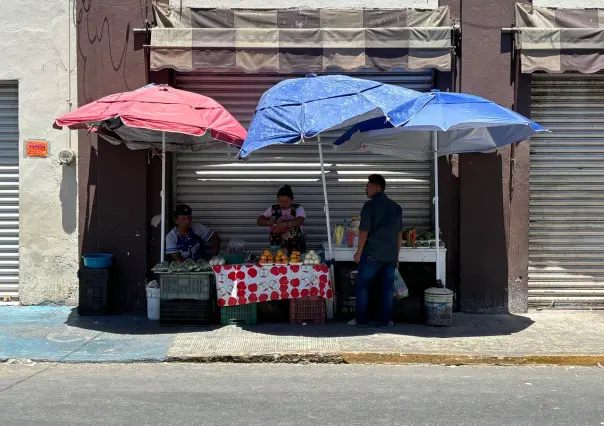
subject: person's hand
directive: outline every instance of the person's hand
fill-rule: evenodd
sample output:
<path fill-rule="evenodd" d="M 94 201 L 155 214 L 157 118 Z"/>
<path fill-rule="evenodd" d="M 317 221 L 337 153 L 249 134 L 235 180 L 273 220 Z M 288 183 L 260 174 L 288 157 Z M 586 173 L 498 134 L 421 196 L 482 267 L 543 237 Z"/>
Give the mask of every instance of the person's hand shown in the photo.
<path fill-rule="evenodd" d="M 280 222 L 282 223 L 277 223 L 272 225 L 272 229 L 274 231 L 272 232 L 279 233 L 283 231 L 285 222 Z"/>
<path fill-rule="evenodd" d="M 361 258 L 362 254 L 362 251 L 358 250 L 355 254 L 354 256 L 354 260 L 356 263 L 360 263 Z"/>

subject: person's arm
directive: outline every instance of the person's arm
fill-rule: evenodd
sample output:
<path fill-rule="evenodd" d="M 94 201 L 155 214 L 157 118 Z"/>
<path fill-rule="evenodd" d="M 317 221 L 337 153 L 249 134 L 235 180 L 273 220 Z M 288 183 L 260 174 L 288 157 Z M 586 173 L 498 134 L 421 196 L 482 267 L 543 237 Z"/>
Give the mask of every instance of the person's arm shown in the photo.
<path fill-rule="evenodd" d="M 365 204 L 361 212 L 361 220 L 359 230 L 359 240 L 357 252 L 355 253 L 354 258 L 355 262 L 359 263 L 363 253 L 364 248 L 366 244 L 368 238 L 368 234 L 371 228 L 372 222 L 372 212 L 371 201 L 365 202 Z"/>
<path fill-rule="evenodd" d="M 208 227 L 198 223 L 193 225 L 192 229 L 203 241 L 205 243 L 211 242 L 212 246 L 212 255 L 215 256 L 219 254 L 220 248 L 220 239 L 217 233 Z"/>
<path fill-rule="evenodd" d="M 170 232 L 166 237 L 166 253 L 172 261 L 178 262 L 182 262 L 184 261 L 177 246 L 177 239 L 173 232 Z"/>
<path fill-rule="evenodd" d="M 272 217 L 273 216 L 272 207 L 269 207 L 257 220 L 257 225 L 260 226 L 267 226 L 269 227 L 273 225 L 274 221 Z"/>
<path fill-rule="evenodd" d="M 365 247 L 368 235 L 368 231 L 359 230 L 359 234 L 358 243 L 358 248 L 356 253 L 354 257 L 355 262 L 359 263 L 363 252 L 364 247 Z"/>
<path fill-rule="evenodd" d="M 403 238 L 403 229 L 402 214 L 402 210 L 399 205 L 398 214 L 398 219 L 400 224 L 399 229 L 399 231 L 397 235 L 397 258 L 396 267 L 398 270 L 399 264 L 398 259 L 399 259 L 402 246 Z"/>
<path fill-rule="evenodd" d="M 263 215 L 258 218 L 257 223 L 258 226 L 272 226 L 274 223 L 275 222 L 271 219 L 273 218 L 267 218 Z"/>
<path fill-rule="evenodd" d="M 220 238 L 217 233 L 213 233 L 212 238 L 211 236 L 212 248 L 212 254 L 213 256 L 217 256 L 219 254 L 220 250 L 220 246 L 221 242 Z"/>

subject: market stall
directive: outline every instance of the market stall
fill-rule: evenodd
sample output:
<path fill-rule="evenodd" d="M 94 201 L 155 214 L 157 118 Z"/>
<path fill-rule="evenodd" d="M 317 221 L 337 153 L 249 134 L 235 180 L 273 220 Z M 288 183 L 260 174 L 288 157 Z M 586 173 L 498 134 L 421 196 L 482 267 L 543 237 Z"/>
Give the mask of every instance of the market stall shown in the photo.
<path fill-rule="evenodd" d="M 159 274 L 162 304 L 161 313 L 161 323 L 168 325 L 174 324 L 197 325 L 213 323 L 217 306 L 220 307 L 220 320 L 223 325 L 244 323 L 248 324 L 256 322 L 256 307 L 257 303 L 285 300 L 290 301 L 290 322 L 324 322 L 326 314 L 325 301 L 333 298 L 333 290 L 327 265 L 321 263 L 319 256 L 311 250 L 307 253 L 292 252 L 288 257 L 283 250 L 275 248 L 258 254 L 244 253 L 218 255 L 208 261 L 162 262 L 154 267 L 153 271 Z M 193 309 L 197 310 L 196 314 L 188 312 Z"/>

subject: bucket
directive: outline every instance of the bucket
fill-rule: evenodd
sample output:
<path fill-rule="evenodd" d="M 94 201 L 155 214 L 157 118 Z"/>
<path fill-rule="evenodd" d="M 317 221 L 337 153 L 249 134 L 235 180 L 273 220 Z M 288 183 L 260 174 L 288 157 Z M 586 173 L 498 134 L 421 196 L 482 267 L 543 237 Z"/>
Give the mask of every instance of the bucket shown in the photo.
<path fill-rule="evenodd" d="M 158 321 L 160 318 L 160 288 L 149 288 L 149 286 L 146 290 L 147 298 L 147 314 L 149 320 Z"/>
<path fill-rule="evenodd" d="M 81 256 L 83 257 L 84 267 L 92 269 L 102 269 L 109 268 L 112 264 L 113 258 L 113 254 L 97 253 L 92 254 L 88 254 Z"/>
<path fill-rule="evenodd" d="M 454 292 L 444 287 L 432 287 L 424 291 L 424 300 L 426 315 L 426 325 L 447 327 L 452 325 L 452 320 L 453 300 Z"/>

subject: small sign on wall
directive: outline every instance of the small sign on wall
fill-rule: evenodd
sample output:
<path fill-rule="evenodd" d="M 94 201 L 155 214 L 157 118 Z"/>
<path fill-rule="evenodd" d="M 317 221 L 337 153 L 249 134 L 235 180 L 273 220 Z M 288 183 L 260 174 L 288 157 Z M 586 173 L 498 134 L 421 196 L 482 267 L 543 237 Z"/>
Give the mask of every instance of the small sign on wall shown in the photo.
<path fill-rule="evenodd" d="M 30 140 L 26 140 L 25 145 L 26 157 L 35 157 L 44 158 L 48 157 L 49 153 L 49 141 L 42 139 L 34 139 Z"/>

